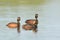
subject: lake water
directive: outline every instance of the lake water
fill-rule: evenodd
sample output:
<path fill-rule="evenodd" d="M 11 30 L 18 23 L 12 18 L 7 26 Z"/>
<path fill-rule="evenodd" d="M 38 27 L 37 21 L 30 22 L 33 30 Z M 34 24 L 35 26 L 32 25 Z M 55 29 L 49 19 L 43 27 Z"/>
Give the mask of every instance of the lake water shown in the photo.
<path fill-rule="evenodd" d="M 12 6 L 3 6 L 5 7 L 0 6 L 0 40 L 60 40 L 60 0 L 48 0 L 48 2 L 42 5 L 26 5 Z M 39 32 L 35 33 L 32 31 L 27 31 L 22 29 L 22 25 L 26 23 L 24 22 L 28 19 L 34 19 L 34 17 L 36 13 L 38 14 L 38 18 L 39 22 L 38 27 L 38 31 Z M 17 18 L 17 17 L 21 17 L 21 22 L 20 20 L 21 26 L 20 32 L 21 31 L 19 34 L 17 31 L 17 29 L 11 29 L 6 26 L 6 24 L 8 24 L 10 22 L 16 22 Z"/>

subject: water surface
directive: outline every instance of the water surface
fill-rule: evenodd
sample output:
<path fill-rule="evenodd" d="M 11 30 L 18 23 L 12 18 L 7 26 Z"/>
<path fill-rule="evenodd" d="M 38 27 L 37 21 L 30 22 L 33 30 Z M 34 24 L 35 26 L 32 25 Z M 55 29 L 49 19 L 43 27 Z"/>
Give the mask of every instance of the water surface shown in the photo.
<path fill-rule="evenodd" d="M 25 5 L 13 6 L 7 5 L 9 6 L 0 6 L 0 40 L 60 40 L 60 1 L 58 0 L 47 0 L 50 1 L 45 4 L 41 5 Z M 33 19 L 36 13 L 40 14 L 38 15 L 39 17 L 38 18 L 39 22 L 38 27 L 38 31 L 39 32 L 35 33 L 31 31 L 26 31 L 22 29 L 22 25 L 25 24 L 25 20 L 29 19 Z M 16 22 L 17 18 L 17 17 L 21 17 L 21 32 L 19 33 L 18 34 L 16 29 L 11 29 L 6 26 L 7 23 L 12 22 Z M 4 0 L 4 2 L 5 2 L 5 1 Z M 14 2 L 13 1 L 13 3 L 14 3 Z"/>

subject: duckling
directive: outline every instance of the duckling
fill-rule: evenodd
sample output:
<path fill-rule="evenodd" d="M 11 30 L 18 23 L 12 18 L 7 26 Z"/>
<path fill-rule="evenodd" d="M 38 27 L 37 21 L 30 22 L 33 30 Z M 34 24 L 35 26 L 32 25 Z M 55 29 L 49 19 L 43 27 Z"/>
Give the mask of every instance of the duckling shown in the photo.
<path fill-rule="evenodd" d="M 30 19 L 25 21 L 25 23 L 29 24 L 34 25 L 38 24 L 38 20 L 37 17 L 38 19 L 38 14 L 35 14 L 35 19 Z"/>
<path fill-rule="evenodd" d="M 17 18 L 17 23 L 15 22 L 11 22 L 6 25 L 10 28 L 17 28 L 17 31 L 20 32 L 20 24 L 19 20 L 20 22 L 20 17 Z"/>

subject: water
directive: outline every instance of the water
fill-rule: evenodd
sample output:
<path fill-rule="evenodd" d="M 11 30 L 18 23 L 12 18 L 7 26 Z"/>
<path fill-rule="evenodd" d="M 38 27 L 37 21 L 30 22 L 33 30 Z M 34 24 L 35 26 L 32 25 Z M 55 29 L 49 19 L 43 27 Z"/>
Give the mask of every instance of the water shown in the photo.
<path fill-rule="evenodd" d="M 38 6 L 32 5 L 27 5 L 13 6 L 8 6 L 0 7 L 0 40 L 60 40 L 60 1 L 58 0 L 50 0 L 52 1 L 47 0 L 50 1 L 43 5 L 36 5 Z M 22 29 L 22 25 L 25 24 L 25 20 L 29 19 L 33 19 L 36 13 L 40 14 L 38 15 L 39 17 L 38 18 L 39 22 L 38 27 L 38 31 L 39 32 L 35 33 L 32 31 L 26 31 Z M 6 26 L 7 23 L 12 22 L 16 22 L 17 18 L 17 17 L 21 17 L 21 22 L 20 20 L 21 24 L 21 32 L 19 33 L 17 33 L 17 29 L 11 29 Z"/>

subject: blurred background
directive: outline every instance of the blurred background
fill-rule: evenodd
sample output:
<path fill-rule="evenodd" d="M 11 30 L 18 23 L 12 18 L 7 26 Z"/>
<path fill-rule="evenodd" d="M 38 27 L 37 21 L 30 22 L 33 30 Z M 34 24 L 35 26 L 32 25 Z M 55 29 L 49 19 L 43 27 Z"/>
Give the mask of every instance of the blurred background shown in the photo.
<path fill-rule="evenodd" d="M 60 40 L 60 0 L 0 0 L 0 40 Z M 26 31 L 22 29 L 22 25 L 26 23 L 24 22 L 28 19 L 34 19 L 34 17 L 36 13 L 38 14 L 38 18 L 39 22 L 38 27 L 38 31 L 39 32 L 35 33 L 32 31 Z M 17 29 L 11 29 L 6 26 L 6 24 L 8 24 L 10 22 L 16 22 L 17 18 L 17 17 L 21 17 L 21 22 L 20 20 L 21 24 L 21 30 L 20 28 L 21 32 L 19 33 L 17 33 Z"/>

